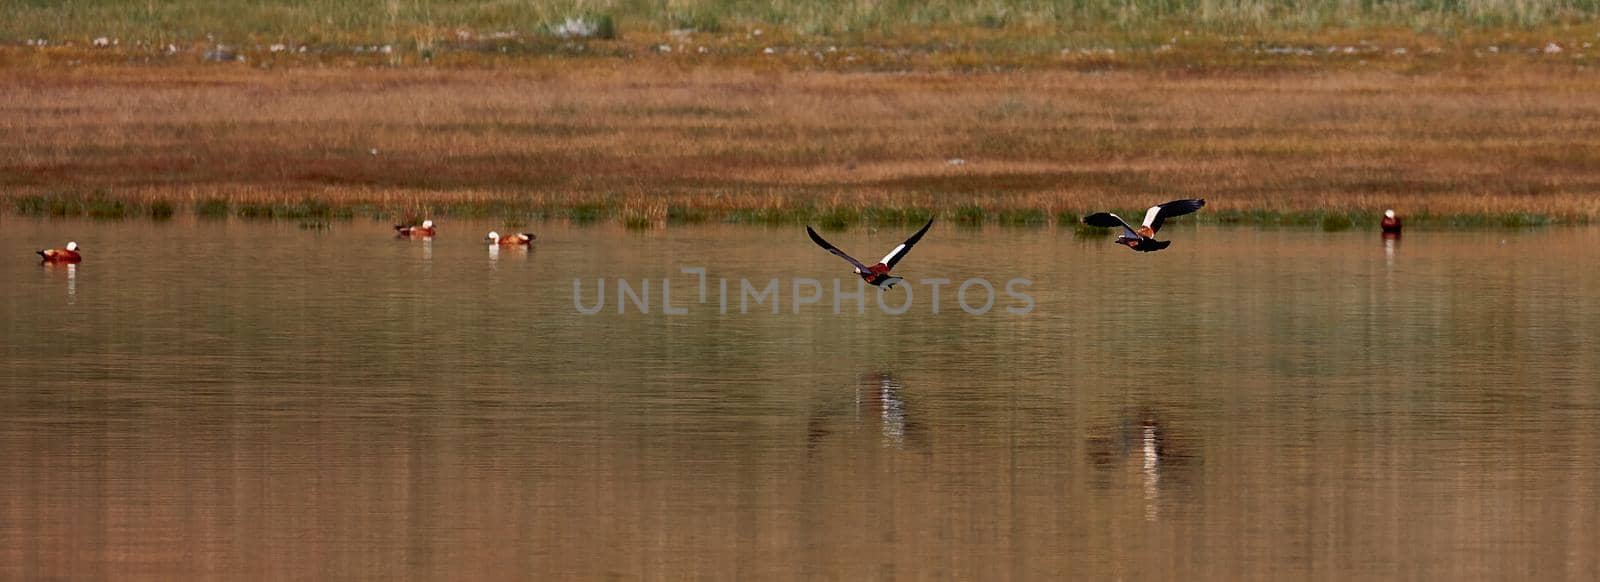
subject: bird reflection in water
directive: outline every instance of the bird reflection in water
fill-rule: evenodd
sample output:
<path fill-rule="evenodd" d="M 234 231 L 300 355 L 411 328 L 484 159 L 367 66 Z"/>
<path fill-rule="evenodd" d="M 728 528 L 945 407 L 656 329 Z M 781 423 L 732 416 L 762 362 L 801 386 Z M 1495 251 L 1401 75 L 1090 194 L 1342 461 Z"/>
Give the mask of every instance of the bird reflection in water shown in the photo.
<path fill-rule="evenodd" d="M 1137 414 L 1125 416 L 1113 426 L 1095 430 L 1086 445 L 1092 467 L 1102 472 L 1099 486 L 1110 487 L 1113 474 L 1121 467 L 1136 466 L 1142 493 L 1145 519 L 1149 521 L 1159 520 L 1165 492 L 1182 486 L 1192 459 L 1182 452 L 1181 441 L 1173 438 L 1165 421 L 1153 410 L 1145 410 Z"/>
<path fill-rule="evenodd" d="M 1387 267 L 1394 267 L 1395 255 L 1400 242 L 1401 235 L 1398 233 L 1391 233 L 1385 232 L 1382 236 Z"/>
<path fill-rule="evenodd" d="M 858 415 L 858 422 L 863 412 L 877 417 L 885 445 L 897 448 L 903 446 L 906 435 L 906 416 L 905 403 L 900 393 L 903 387 L 891 374 L 872 374 L 856 386 L 855 397 L 855 409 Z M 866 421 L 871 422 L 870 416 Z"/>
<path fill-rule="evenodd" d="M 855 384 L 848 410 L 843 410 L 842 397 L 816 409 L 808 422 L 808 443 L 812 448 L 837 432 L 855 432 L 869 427 L 876 435 L 876 439 L 883 448 L 901 449 L 920 441 L 921 427 L 910 418 L 910 410 L 903 394 L 904 386 L 892 373 L 876 372 L 860 376 Z M 849 418 L 851 426 L 848 430 L 836 427 L 840 418 Z"/>
<path fill-rule="evenodd" d="M 488 254 L 491 265 L 497 261 L 503 256 L 507 257 L 526 258 L 531 252 L 530 247 L 525 245 L 519 246 L 514 246 L 488 245 Z"/>
<path fill-rule="evenodd" d="M 78 265 L 74 263 L 54 263 L 46 262 L 41 264 L 45 270 L 54 273 L 59 273 L 65 277 L 67 298 L 69 304 L 75 303 L 76 289 L 76 270 Z"/>

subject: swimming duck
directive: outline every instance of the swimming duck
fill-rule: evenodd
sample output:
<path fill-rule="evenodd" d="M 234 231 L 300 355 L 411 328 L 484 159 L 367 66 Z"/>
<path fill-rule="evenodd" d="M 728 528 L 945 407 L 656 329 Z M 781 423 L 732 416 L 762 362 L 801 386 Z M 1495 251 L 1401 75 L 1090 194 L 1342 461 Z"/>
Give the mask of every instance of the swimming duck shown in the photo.
<path fill-rule="evenodd" d="M 531 233 L 519 233 L 502 237 L 497 231 L 490 231 L 485 240 L 492 245 L 505 246 L 529 246 L 537 236 Z"/>
<path fill-rule="evenodd" d="M 1159 241 L 1153 238 L 1167 219 L 1195 212 L 1205 205 L 1204 199 L 1185 199 L 1172 201 L 1149 208 L 1140 227 L 1135 228 L 1114 213 L 1100 212 L 1084 217 L 1083 222 L 1089 226 L 1102 227 L 1121 227 L 1125 230 L 1119 235 L 1115 242 L 1136 251 L 1145 252 L 1152 252 L 1164 249 L 1171 245 L 1171 241 Z"/>
<path fill-rule="evenodd" d="M 394 228 L 399 238 L 425 238 L 434 236 L 436 232 L 433 221 L 429 220 L 425 220 L 419 225 L 395 225 Z"/>
<path fill-rule="evenodd" d="M 1382 231 L 1385 235 L 1400 235 L 1403 227 L 1402 221 L 1398 217 L 1394 210 L 1389 209 L 1384 212 L 1384 217 L 1380 224 Z"/>
<path fill-rule="evenodd" d="M 69 242 L 63 249 L 49 249 L 36 251 L 42 258 L 42 262 L 47 263 L 77 263 L 82 260 L 82 256 L 78 251 L 79 247 L 76 242 Z"/>
<path fill-rule="evenodd" d="M 928 223 L 904 242 L 893 249 L 878 263 L 869 267 L 861 262 L 840 250 L 822 238 L 808 225 L 806 229 L 809 236 L 817 245 L 850 263 L 854 268 L 854 272 L 871 285 L 892 289 L 894 285 L 902 282 L 903 278 L 890 275 L 890 271 L 909 251 L 931 227 L 934 222 L 931 218 Z"/>

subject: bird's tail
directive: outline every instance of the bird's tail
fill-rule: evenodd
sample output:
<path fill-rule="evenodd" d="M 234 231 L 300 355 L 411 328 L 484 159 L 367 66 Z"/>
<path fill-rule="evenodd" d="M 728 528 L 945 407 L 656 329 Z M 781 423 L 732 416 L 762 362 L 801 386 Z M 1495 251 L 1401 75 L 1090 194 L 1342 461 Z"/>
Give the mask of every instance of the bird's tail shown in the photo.
<path fill-rule="evenodd" d="M 37 254 L 43 258 L 48 258 L 48 255 L 45 250 L 37 250 L 36 253 Z"/>
<path fill-rule="evenodd" d="M 407 225 L 399 224 L 393 226 L 394 230 L 398 232 L 403 230 L 407 228 Z"/>
<path fill-rule="evenodd" d="M 536 240 L 537 236 L 533 233 L 519 233 L 527 237 L 529 241 Z"/>

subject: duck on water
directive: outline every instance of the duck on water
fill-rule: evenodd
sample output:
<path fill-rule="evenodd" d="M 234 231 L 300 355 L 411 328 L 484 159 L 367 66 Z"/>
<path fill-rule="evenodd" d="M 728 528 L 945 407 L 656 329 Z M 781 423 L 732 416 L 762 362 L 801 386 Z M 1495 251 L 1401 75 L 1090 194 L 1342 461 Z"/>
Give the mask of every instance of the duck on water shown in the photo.
<path fill-rule="evenodd" d="M 82 256 L 79 252 L 79 245 L 75 242 L 70 242 L 63 248 L 54 248 L 35 251 L 41 257 L 43 263 L 78 263 L 82 261 Z"/>

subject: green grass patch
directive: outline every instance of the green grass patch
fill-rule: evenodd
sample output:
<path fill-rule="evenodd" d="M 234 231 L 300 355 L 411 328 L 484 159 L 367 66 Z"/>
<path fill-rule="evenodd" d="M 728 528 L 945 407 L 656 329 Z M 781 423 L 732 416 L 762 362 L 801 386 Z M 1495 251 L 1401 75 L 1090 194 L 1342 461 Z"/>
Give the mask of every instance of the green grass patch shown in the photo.
<path fill-rule="evenodd" d="M 269 203 L 247 203 L 236 206 L 236 216 L 243 219 L 261 220 L 274 218 L 276 215 L 274 205 Z"/>
<path fill-rule="evenodd" d="M 158 200 L 149 203 L 146 209 L 148 215 L 151 219 L 160 221 L 172 219 L 176 213 L 176 209 L 174 204 L 168 201 L 162 200 Z"/>
<path fill-rule="evenodd" d="M 629 229 L 640 230 L 645 229 L 649 229 L 655 226 L 655 221 L 651 216 L 645 213 L 632 211 L 626 211 L 623 217 L 624 226 Z"/>
<path fill-rule="evenodd" d="M 916 207 L 869 207 L 861 212 L 862 219 L 867 225 L 878 226 L 920 225 L 925 223 L 936 215 L 931 209 Z"/>
<path fill-rule="evenodd" d="M 194 213 L 199 217 L 209 219 L 223 219 L 229 216 L 231 212 L 231 205 L 226 199 L 218 198 L 208 198 L 196 203 L 194 209 Z"/>
<path fill-rule="evenodd" d="M 591 223 L 596 222 L 605 217 L 607 213 L 607 209 L 604 205 L 596 203 L 585 203 L 568 207 L 563 210 L 563 216 L 572 222 L 583 223 Z"/>
<path fill-rule="evenodd" d="M 1515 213 L 1502 216 L 1501 221 L 1501 226 L 1509 228 L 1522 228 L 1546 226 L 1555 222 L 1553 218 L 1547 215 L 1540 214 L 1520 213 Z"/>
<path fill-rule="evenodd" d="M 1077 213 L 1069 211 L 1059 211 L 1055 216 L 1057 226 L 1071 226 L 1081 224 L 1081 218 Z"/>
<path fill-rule="evenodd" d="M 605 40 L 613 40 L 617 38 L 618 32 L 615 19 L 610 13 L 596 15 L 594 21 L 596 25 L 596 37 Z"/>
<path fill-rule="evenodd" d="M 805 223 L 814 215 L 811 208 L 765 208 L 761 209 L 736 210 L 726 215 L 725 222 L 739 224 L 786 225 Z"/>
<path fill-rule="evenodd" d="M 997 220 L 1001 225 L 1010 226 L 1039 227 L 1048 223 L 1049 218 L 1045 211 L 1037 209 L 1004 209 L 997 214 Z"/>
<path fill-rule="evenodd" d="M 853 209 L 840 207 L 823 211 L 817 217 L 818 224 L 821 228 L 829 230 L 841 230 L 849 227 L 856 223 L 860 217 L 860 213 Z"/>
<path fill-rule="evenodd" d="M 698 9 L 670 12 L 665 16 L 670 26 L 675 29 L 690 30 L 701 33 L 718 33 L 723 31 L 724 26 L 717 10 L 707 7 Z"/>
<path fill-rule="evenodd" d="M 672 205 L 667 208 L 667 220 L 669 223 L 690 224 L 698 224 L 709 220 L 710 216 L 708 212 L 702 209 L 690 207 Z"/>
<path fill-rule="evenodd" d="M 311 199 L 305 199 L 295 203 L 272 204 L 271 217 L 293 220 L 307 220 L 311 219 L 325 221 L 333 217 L 334 213 L 333 209 L 327 202 Z"/>
<path fill-rule="evenodd" d="M 973 204 L 967 204 L 958 206 L 951 211 L 951 220 L 959 224 L 971 226 L 983 225 L 987 218 L 987 212 L 983 207 Z"/>
<path fill-rule="evenodd" d="M 31 195 L 29 196 L 21 196 L 13 198 L 13 207 L 18 214 L 25 216 L 43 216 L 48 214 L 49 208 L 48 200 L 43 196 Z"/>
<path fill-rule="evenodd" d="M 98 197 L 89 199 L 85 204 L 85 213 L 92 218 L 104 220 L 116 220 L 128 217 L 132 211 L 130 205 L 119 200 Z"/>
<path fill-rule="evenodd" d="M 1348 230 L 1354 226 L 1354 223 L 1347 214 L 1331 213 L 1321 217 L 1320 222 L 1321 229 L 1326 232 L 1336 232 Z"/>

